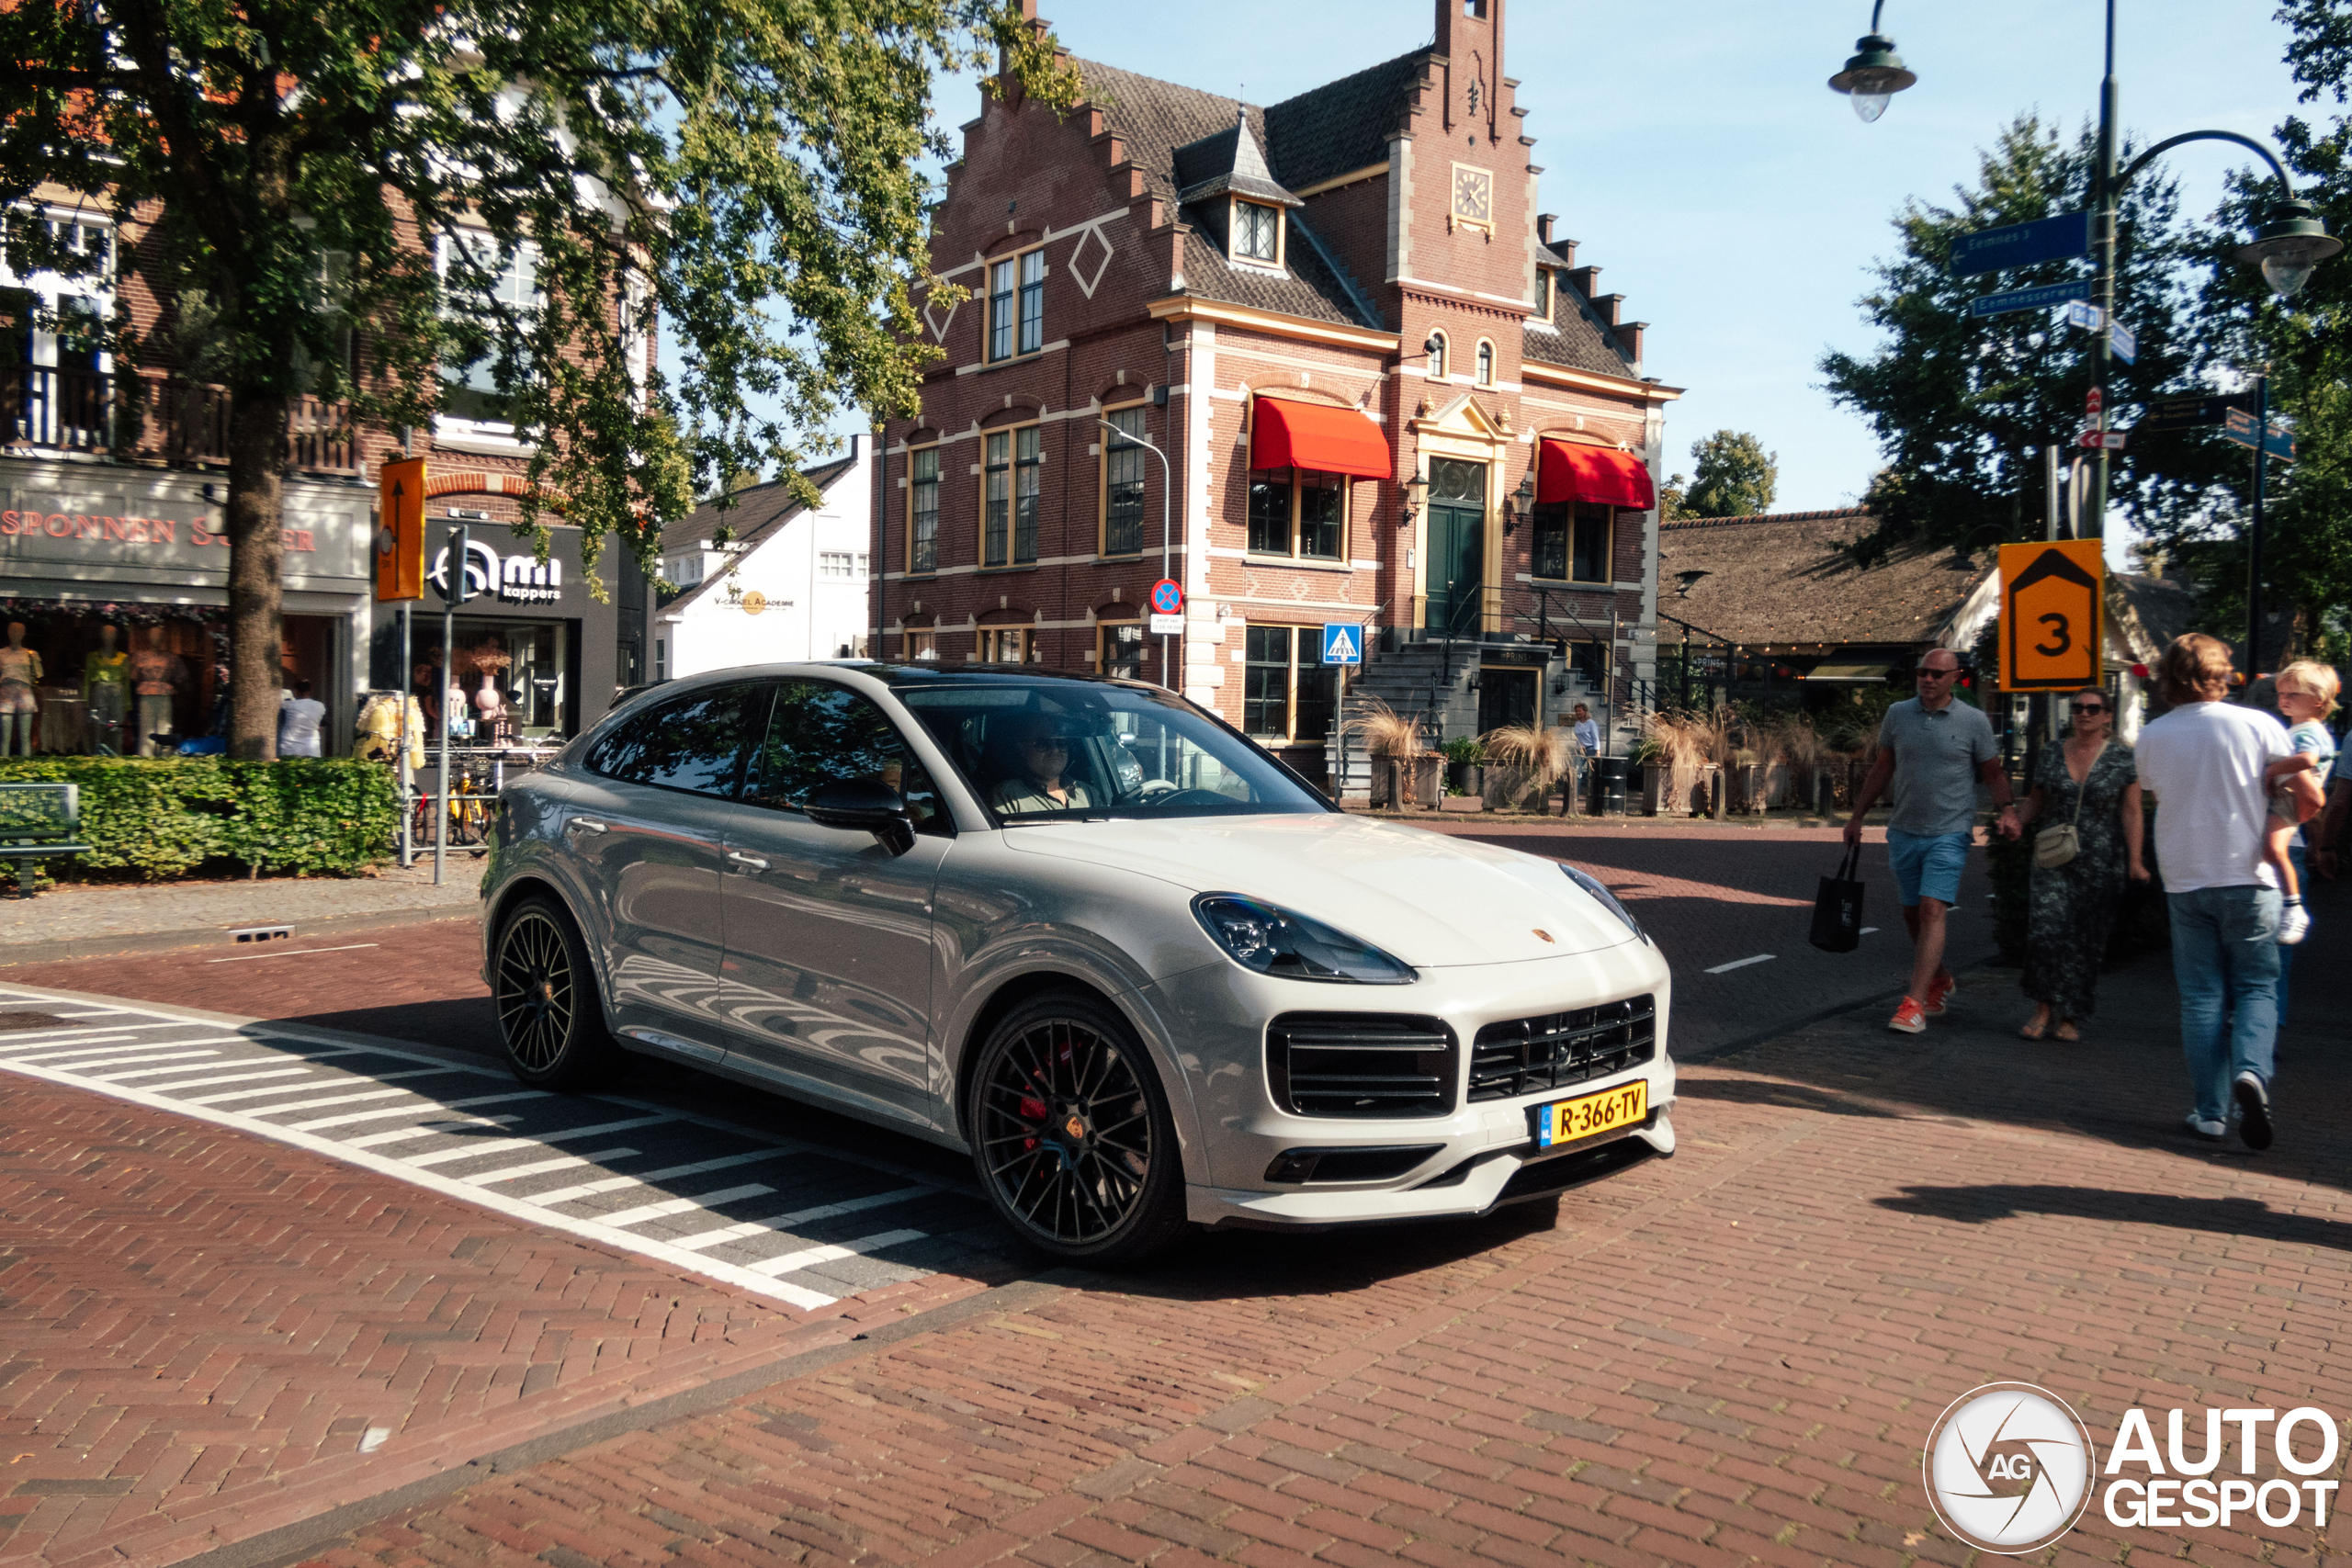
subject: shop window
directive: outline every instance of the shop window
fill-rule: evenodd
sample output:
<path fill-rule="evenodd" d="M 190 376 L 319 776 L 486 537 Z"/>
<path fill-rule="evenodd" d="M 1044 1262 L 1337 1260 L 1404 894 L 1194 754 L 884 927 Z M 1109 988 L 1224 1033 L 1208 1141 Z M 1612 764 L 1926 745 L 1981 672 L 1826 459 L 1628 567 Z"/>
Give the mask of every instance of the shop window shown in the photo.
<path fill-rule="evenodd" d="M 1147 452 L 1144 447 L 1119 439 L 1123 436 L 1139 441 L 1145 438 L 1145 409 L 1141 404 L 1109 412 L 1103 418 L 1118 434 L 1106 435 L 1102 466 L 1103 479 L 1102 553 L 1107 556 L 1133 555 L 1142 551 Z"/>
<path fill-rule="evenodd" d="M 926 447 L 910 453 L 910 481 L 908 570 L 911 572 L 933 572 L 937 569 L 937 542 L 941 475 L 940 454 L 937 447 Z"/>
<path fill-rule="evenodd" d="M 1493 387 L 1495 378 L 1495 347 L 1489 341 L 1480 340 L 1476 346 L 1476 383 L 1481 387 Z"/>
<path fill-rule="evenodd" d="M 1098 626 L 1097 669 L 1102 673 L 1122 678 L 1139 680 L 1148 678 L 1148 647 L 1141 622 L 1103 622 Z"/>
<path fill-rule="evenodd" d="M 1575 581 L 1605 582 L 1613 581 L 1611 557 L 1613 509 L 1604 505 L 1580 504 L 1576 507 L 1570 566 Z"/>
<path fill-rule="evenodd" d="M 1253 471 L 1250 477 L 1249 513 L 1249 549 L 1250 553 L 1335 561 L 1345 559 L 1348 482 L 1343 476 L 1288 469 Z"/>
<path fill-rule="evenodd" d="M 991 263 L 988 311 L 989 357 L 993 362 L 1039 351 L 1043 345 L 1045 254 L 1040 248 Z"/>
<path fill-rule="evenodd" d="M 1234 254 L 1237 258 L 1271 265 L 1278 264 L 1280 257 L 1280 234 L 1281 214 L 1276 208 L 1254 202 L 1236 201 L 1234 205 Z"/>
<path fill-rule="evenodd" d="M 1244 732 L 1259 739 L 1306 742 L 1320 741 L 1329 735 L 1336 705 L 1336 669 L 1322 664 L 1319 628 L 1251 625 L 1245 629 L 1243 708 Z"/>
<path fill-rule="evenodd" d="M 467 711 L 459 716 L 471 723 L 477 743 L 560 739 L 575 732 L 577 716 L 570 663 L 575 656 L 571 623 L 557 621 L 509 621 L 488 617 L 458 616 L 453 622 L 456 653 L 432 698 L 434 711 L 446 704 L 453 712 L 461 695 Z M 667 666 L 667 647 L 657 642 L 657 667 Z"/>
<path fill-rule="evenodd" d="M 1042 452 L 1040 427 L 1031 425 L 1017 430 L 990 433 L 986 439 L 984 472 L 985 548 L 984 566 L 1032 563 L 1035 559 Z"/>

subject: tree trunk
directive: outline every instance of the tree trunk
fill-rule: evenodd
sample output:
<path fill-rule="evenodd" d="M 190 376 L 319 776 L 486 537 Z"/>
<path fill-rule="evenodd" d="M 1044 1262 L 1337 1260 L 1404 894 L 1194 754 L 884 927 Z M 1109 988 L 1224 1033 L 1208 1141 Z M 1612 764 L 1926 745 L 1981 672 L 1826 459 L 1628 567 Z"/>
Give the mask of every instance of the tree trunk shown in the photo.
<path fill-rule="evenodd" d="M 231 546 L 229 581 L 231 665 L 232 698 L 227 751 L 234 760 L 274 761 L 283 680 L 281 620 L 283 469 L 288 401 L 280 395 L 239 393 L 232 409 L 227 526 Z"/>

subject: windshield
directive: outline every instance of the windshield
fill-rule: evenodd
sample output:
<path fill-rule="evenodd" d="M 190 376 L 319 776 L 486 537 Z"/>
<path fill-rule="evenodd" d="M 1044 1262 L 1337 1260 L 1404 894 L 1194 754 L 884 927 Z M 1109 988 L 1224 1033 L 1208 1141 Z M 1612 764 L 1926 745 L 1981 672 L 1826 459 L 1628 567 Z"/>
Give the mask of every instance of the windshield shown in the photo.
<path fill-rule="evenodd" d="M 1329 805 L 1256 746 L 1181 698 L 1158 688 L 1088 682 L 1016 680 L 908 689 L 897 693 L 1002 825 L 1106 817 L 1168 818 L 1215 816 L 1328 813 Z"/>

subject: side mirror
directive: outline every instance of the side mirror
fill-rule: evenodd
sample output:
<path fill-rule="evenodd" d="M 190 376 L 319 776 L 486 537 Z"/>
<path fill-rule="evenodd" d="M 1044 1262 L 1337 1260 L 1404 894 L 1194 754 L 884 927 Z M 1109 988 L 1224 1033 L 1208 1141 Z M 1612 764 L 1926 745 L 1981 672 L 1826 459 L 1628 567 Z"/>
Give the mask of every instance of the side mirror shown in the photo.
<path fill-rule="evenodd" d="M 913 828 L 901 795 L 876 779 L 837 780 L 820 786 L 806 798 L 803 809 L 810 820 L 821 827 L 873 832 L 895 856 L 912 847 Z"/>

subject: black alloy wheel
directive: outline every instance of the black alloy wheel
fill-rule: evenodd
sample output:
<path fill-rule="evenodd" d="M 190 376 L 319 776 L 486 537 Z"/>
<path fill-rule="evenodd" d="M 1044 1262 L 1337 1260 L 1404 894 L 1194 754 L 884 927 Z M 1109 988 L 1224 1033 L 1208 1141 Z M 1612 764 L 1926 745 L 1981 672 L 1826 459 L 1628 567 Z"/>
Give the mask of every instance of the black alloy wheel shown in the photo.
<path fill-rule="evenodd" d="M 493 965 L 493 998 L 511 1068 L 519 1080 L 537 1089 L 583 1089 L 600 1086 L 614 1077 L 622 1056 L 604 1025 L 587 954 L 568 915 L 546 897 L 536 896 L 523 899 L 509 914 L 500 931 Z"/>
<path fill-rule="evenodd" d="M 1135 1263 L 1166 1247 L 1185 1233 L 1180 1151 L 1157 1071 L 1123 1018 L 1096 998 L 1074 993 L 1055 993 L 1022 1005 L 991 1031 L 976 1072 L 971 1125 L 975 1159 L 983 1187 L 1001 1215 L 1027 1244 L 1058 1259 L 1100 1265 Z"/>

